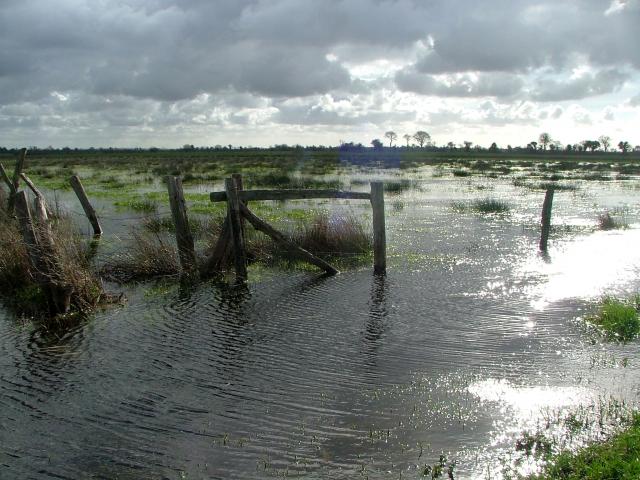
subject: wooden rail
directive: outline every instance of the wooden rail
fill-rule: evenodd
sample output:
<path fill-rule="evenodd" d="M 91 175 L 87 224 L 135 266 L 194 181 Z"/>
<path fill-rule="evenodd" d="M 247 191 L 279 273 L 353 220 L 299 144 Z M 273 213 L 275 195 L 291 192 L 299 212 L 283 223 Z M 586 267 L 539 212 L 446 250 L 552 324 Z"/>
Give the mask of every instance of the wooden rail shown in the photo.
<path fill-rule="evenodd" d="M 360 199 L 367 200 L 371 199 L 371 194 L 364 192 L 351 192 L 345 191 L 324 189 L 320 190 L 294 189 L 286 189 L 282 190 L 247 190 L 238 192 L 239 199 L 244 202 L 251 201 L 278 200 L 318 199 L 324 198 L 347 199 Z M 226 192 L 214 192 L 209 195 L 212 202 L 221 202 L 227 200 Z"/>

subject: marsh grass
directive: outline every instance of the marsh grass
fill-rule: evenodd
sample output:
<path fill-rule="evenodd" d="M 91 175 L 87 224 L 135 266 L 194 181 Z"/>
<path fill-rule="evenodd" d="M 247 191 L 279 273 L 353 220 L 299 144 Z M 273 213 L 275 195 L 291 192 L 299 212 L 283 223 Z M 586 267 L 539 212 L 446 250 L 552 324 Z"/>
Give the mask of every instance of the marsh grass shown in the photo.
<path fill-rule="evenodd" d="M 135 211 L 137 212 L 152 213 L 156 212 L 158 208 L 158 205 L 156 201 L 151 199 L 142 197 L 143 198 L 135 198 L 115 201 L 114 204 L 117 207 Z"/>
<path fill-rule="evenodd" d="M 372 248 L 372 235 L 358 218 L 354 215 L 330 215 L 323 212 L 312 218 L 310 222 L 299 224 L 291 236 L 293 242 L 305 249 L 313 253 L 324 256 L 361 255 L 369 253 Z"/>
<path fill-rule="evenodd" d="M 468 170 L 460 169 L 456 169 L 452 171 L 453 176 L 458 177 L 467 177 L 473 175 L 471 174 L 473 173 Z"/>
<path fill-rule="evenodd" d="M 405 191 L 417 188 L 416 187 L 416 183 L 409 179 L 402 179 L 389 181 L 384 182 L 384 189 L 385 193 L 392 194 L 399 194 Z"/>
<path fill-rule="evenodd" d="M 510 212 L 510 207 L 508 203 L 497 199 L 487 198 L 483 199 L 475 200 L 469 203 L 461 201 L 452 202 L 451 207 L 455 212 L 460 213 L 473 212 L 483 214 L 504 214 Z"/>
<path fill-rule="evenodd" d="M 66 291 L 69 295 L 69 312 L 67 316 L 77 314 L 87 314 L 99 305 L 110 302 L 112 298 L 104 292 L 102 282 L 91 268 L 87 248 L 83 243 L 79 234 L 68 217 L 61 214 L 51 225 L 55 242 L 51 257 L 44 260 L 51 271 L 47 281 L 56 288 Z M 54 316 L 50 313 L 56 311 L 49 293 L 42 288 L 41 284 L 36 280 L 38 272 L 33 271 L 23 239 L 16 220 L 7 214 L 3 203 L 0 211 L 0 289 L 5 304 L 20 315 L 35 316 L 51 321 Z"/>
<path fill-rule="evenodd" d="M 628 222 L 624 218 L 618 218 L 609 212 L 605 212 L 598 216 L 597 225 L 598 230 L 606 230 L 625 229 L 629 228 Z"/>
<path fill-rule="evenodd" d="M 167 238 L 163 238 L 159 233 L 139 232 L 133 231 L 131 239 L 124 247 L 121 252 L 110 258 L 101 269 L 101 274 L 107 279 L 122 283 L 165 277 L 176 276 L 180 274 L 181 270 L 178 259 L 177 249 Z"/>
<path fill-rule="evenodd" d="M 639 315 L 640 307 L 640 295 L 637 295 L 629 300 L 622 300 L 612 297 L 604 297 L 601 302 L 596 313 L 587 317 L 587 322 L 598 327 L 603 333 L 607 339 L 625 342 L 633 339 L 640 334 L 640 319 Z"/>
<path fill-rule="evenodd" d="M 550 480 L 554 479 L 575 480 L 632 479 L 640 478 L 640 413 L 634 413 L 629 426 L 624 430 L 603 442 L 592 444 L 576 452 L 567 451 L 560 453 L 551 459 L 544 468 L 542 473 L 528 477 L 529 480 Z"/>

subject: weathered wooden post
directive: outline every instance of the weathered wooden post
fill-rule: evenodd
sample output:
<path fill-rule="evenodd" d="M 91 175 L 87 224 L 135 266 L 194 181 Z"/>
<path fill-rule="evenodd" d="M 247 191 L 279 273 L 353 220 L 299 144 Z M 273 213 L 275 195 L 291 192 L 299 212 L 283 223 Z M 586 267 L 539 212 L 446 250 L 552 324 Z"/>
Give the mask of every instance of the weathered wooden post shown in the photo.
<path fill-rule="evenodd" d="M 189 225 L 181 178 L 170 176 L 167 179 L 170 205 L 173 219 L 176 229 L 176 238 L 181 265 L 184 271 L 192 273 L 196 270 L 197 264 L 195 254 L 194 241 Z"/>
<path fill-rule="evenodd" d="M 542 209 L 541 222 L 541 235 L 539 247 L 541 252 L 547 252 L 547 247 L 548 239 L 550 231 L 551 223 L 551 217 L 552 207 L 554 192 L 554 188 L 552 187 L 547 189 L 544 200 Z"/>
<path fill-rule="evenodd" d="M 33 276 L 37 281 L 41 280 L 43 272 L 43 264 L 38 247 L 38 240 L 35 231 L 34 224 L 27 198 L 26 192 L 22 191 L 16 194 L 15 199 L 15 203 L 16 215 L 18 220 L 29 258 Z"/>
<path fill-rule="evenodd" d="M 83 186 L 78 176 L 75 175 L 71 177 L 70 183 L 80 202 L 86 215 L 88 218 L 93 228 L 95 236 L 99 236 L 103 233 L 97 217 L 96 213 L 87 196 Z"/>
<path fill-rule="evenodd" d="M 235 179 L 228 177 L 225 181 L 225 189 L 227 197 L 227 207 L 229 223 L 231 233 L 234 257 L 234 262 L 236 273 L 236 281 L 240 283 L 247 281 L 246 254 L 244 238 L 242 230 L 240 208 L 240 201 L 238 197 L 238 193 Z"/>
<path fill-rule="evenodd" d="M 54 314 L 67 313 L 70 308 L 72 289 L 66 283 L 65 279 L 60 277 L 59 260 L 56 256 L 55 247 L 52 233 L 46 215 L 46 206 L 42 197 L 36 197 L 36 208 L 37 216 L 43 221 L 38 226 L 38 231 L 35 229 L 25 190 L 16 193 L 15 202 L 16 213 L 29 257 L 32 275 L 48 299 L 50 312 Z"/>
<path fill-rule="evenodd" d="M 22 173 L 21 176 L 22 179 L 32 191 L 35 196 L 34 203 L 37 211 L 38 205 L 46 209 L 45 210 L 46 220 L 54 216 L 52 212 L 46 203 L 42 194 L 39 190 L 26 174 Z"/>
<path fill-rule="evenodd" d="M 0 175 L 9 188 L 8 208 L 11 213 L 14 207 L 15 199 L 17 193 L 20 185 L 20 180 L 26 157 L 27 148 L 21 148 L 18 159 L 15 167 L 13 179 L 10 179 L 3 165 L 0 164 Z"/>
<path fill-rule="evenodd" d="M 384 183 L 379 182 L 371 182 L 371 197 L 370 199 L 373 213 L 372 217 L 373 221 L 374 274 L 382 274 L 386 273 L 386 241 L 385 222 L 384 199 Z"/>

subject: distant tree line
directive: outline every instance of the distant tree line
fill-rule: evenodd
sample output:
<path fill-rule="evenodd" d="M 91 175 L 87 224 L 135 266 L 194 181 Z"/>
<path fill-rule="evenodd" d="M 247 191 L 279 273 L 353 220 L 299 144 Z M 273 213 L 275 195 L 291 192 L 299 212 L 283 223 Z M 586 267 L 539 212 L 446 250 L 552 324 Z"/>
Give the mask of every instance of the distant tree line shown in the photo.
<path fill-rule="evenodd" d="M 618 151 L 624 154 L 632 152 L 640 153 L 640 145 L 632 146 L 628 141 L 620 140 L 615 146 L 610 136 L 602 135 L 596 140 L 584 140 L 575 144 L 563 144 L 559 141 L 552 138 L 550 134 L 546 132 L 541 133 L 537 139 L 528 143 L 525 147 L 507 145 L 505 149 L 500 147 L 493 141 L 487 148 L 466 140 L 458 144 L 450 141 L 443 145 L 439 146 L 434 143 L 430 134 L 422 129 L 412 134 L 407 133 L 402 136 L 405 142 L 402 146 L 397 144 L 398 134 L 390 129 L 384 133 L 384 137 L 388 142 L 387 146 L 378 138 L 371 140 L 369 147 L 359 143 L 340 141 L 338 146 L 313 145 L 309 146 L 278 144 L 268 147 L 234 146 L 232 144 L 208 146 L 196 146 L 192 144 L 185 144 L 179 148 L 138 147 L 130 148 L 106 147 L 75 148 L 69 147 L 55 148 L 51 146 L 45 148 L 34 146 L 27 147 L 30 151 L 37 152 L 41 155 L 76 152 L 103 153 L 115 152 L 124 153 L 170 151 L 233 151 L 237 150 L 250 151 L 322 151 L 337 150 L 345 152 L 364 152 L 370 149 L 377 151 L 383 151 L 387 149 L 419 149 L 440 152 L 446 151 L 505 152 L 534 153 L 557 152 L 574 153 L 611 152 Z M 0 154 L 14 154 L 18 152 L 19 148 L 0 147 Z"/>

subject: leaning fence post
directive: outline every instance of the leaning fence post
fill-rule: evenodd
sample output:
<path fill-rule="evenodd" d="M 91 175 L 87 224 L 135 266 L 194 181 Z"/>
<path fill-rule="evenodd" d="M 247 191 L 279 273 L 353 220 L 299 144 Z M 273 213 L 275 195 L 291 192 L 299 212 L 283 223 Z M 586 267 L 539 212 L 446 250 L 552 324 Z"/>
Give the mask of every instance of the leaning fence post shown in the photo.
<path fill-rule="evenodd" d="M 176 229 L 176 237 L 180 261 L 183 269 L 187 272 L 193 272 L 196 268 L 196 261 L 194 243 L 193 237 L 189 225 L 181 178 L 170 176 L 167 179 L 170 205 L 174 222 Z"/>
<path fill-rule="evenodd" d="M 70 183 L 80 202 L 86 215 L 88 218 L 93 228 L 95 236 L 99 236 L 103 233 L 97 217 L 96 213 L 87 196 L 83 186 L 78 176 L 75 175 L 71 177 Z"/>
<path fill-rule="evenodd" d="M 234 178 L 227 178 L 225 181 L 225 188 L 227 196 L 227 206 L 229 222 L 233 245 L 234 260 L 236 272 L 236 281 L 240 283 L 247 281 L 246 253 L 243 233 L 242 230 L 240 210 L 240 202 L 238 195 L 236 182 Z"/>
<path fill-rule="evenodd" d="M 384 186 L 383 182 L 371 182 L 371 202 L 373 214 L 372 216 L 373 220 L 374 260 L 374 273 L 383 275 L 386 271 L 386 242 L 385 223 L 384 200 Z"/>
<path fill-rule="evenodd" d="M 22 191 L 15 194 L 15 201 L 16 215 L 18 220 L 29 258 L 32 270 L 32 274 L 37 281 L 41 281 L 43 272 L 42 266 L 43 262 L 38 249 L 38 243 L 37 236 L 35 232 L 34 224 L 26 194 L 26 192 Z"/>
<path fill-rule="evenodd" d="M 542 252 L 546 252 L 551 223 L 551 217 L 552 207 L 554 192 L 554 188 L 548 188 L 546 192 L 544 201 L 543 203 L 541 219 L 541 235 L 539 247 Z"/>
<path fill-rule="evenodd" d="M 4 167 L 0 168 L 1 172 L 0 172 L 4 180 L 8 185 L 10 190 L 9 195 L 8 206 L 9 212 L 12 212 L 14 207 L 16 195 L 18 191 L 20 184 L 20 180 L 26 157 L 27 148 L 21 148 L 18 159 L 15 166 L 14 175 L 12 180 L 9 179 Z"/>

